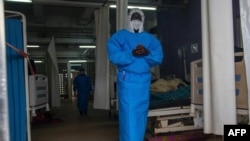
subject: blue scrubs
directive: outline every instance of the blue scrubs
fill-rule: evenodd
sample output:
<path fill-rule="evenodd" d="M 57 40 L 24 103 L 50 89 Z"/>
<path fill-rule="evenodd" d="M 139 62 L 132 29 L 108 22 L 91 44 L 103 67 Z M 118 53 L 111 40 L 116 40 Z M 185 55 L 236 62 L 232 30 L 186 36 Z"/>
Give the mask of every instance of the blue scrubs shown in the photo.
<path fill-rule="evenodd" d="M 86 114 L 88 109 L 88 104 L 90 92 L 92 89 L 91 79 L 87 75 L 83 74 L 78 74 L 80 75 L 76 76 L 73 82 L 73 90 L 76 91 L 77 91 L 77 105 L 79 112 L 84 113 Z"/>
<path fill-rule="evenodd" d="M 162 47 L 159 41 L 152 35 L 146 32 L 136 33 L 129 32 L 128 30 L 122 29 L 112 35 L 107 44 L 108 53 L 110 62 L 117 65 L 118 72 L 117 75 L 118 92 L 119 122 L 119 141 L 143 141 L 145 134 L 147 122 L 150 93 L 150 89 L 151 75 L 150 68 L 154 66 L 158 65 L 162 63 L 163 57 Z M 135 47 L 140 44 L 144 46 L 150 51 L 149 56 L 139 57 L 135 57 L 132 55 L 132 51 Z"/>

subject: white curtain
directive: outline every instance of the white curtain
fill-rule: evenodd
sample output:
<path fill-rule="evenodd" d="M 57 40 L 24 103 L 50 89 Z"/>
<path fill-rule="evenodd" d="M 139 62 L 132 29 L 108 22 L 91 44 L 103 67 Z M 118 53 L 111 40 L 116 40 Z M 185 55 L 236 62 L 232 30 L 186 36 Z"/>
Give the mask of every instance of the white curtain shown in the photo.
<path fill-rule="evenodd" d="M 96 34 L 96 50 L 95 48 L 96 54 L 96 61 L 95 84 L 94 97 L 94 101 L 93 108 L 98 109 L 110 109 L 110 104 L 109 81 L 109 63 L 106 48 L 106 43 L 109 37 L 110 28 L 109 25 L 109 8 L 108 6 L 104 6 L 99 9 L 95 10 L 95 14 Z"/>
<path fill-rule="evenodd" d="M 235 84 L 234 52 L 233 24 L 232 5 L 232 1 L 226 0 L 201 0 L 202 26 L 202 56 L 203 62 L 203 85 L 204 95 L 203 99 L 204 103 L 204 133 L 211 133 L 219 135 L 223 135 L 224 125 L 227 124 L 236 124 L 236 107 Z"/>
<path fill-rule="evenodd" d="M 59 80 L 58 75 L 59 77 L 58 65 L 56 55 L 55 44 L 54 37 L 52 37 L 47 51 L 48 53 L 47 63 L 48 67 L 48 76 L 49 82 L 48 86 L 49 86 L 50 99 L 50 103 L 52 107 L 59 107 L 61 105 L 60 101 L 59 84 Z"/>
<path fill-rule="evenodd" d="M 9 128 L 10 130 L 9 123 L 9 113 L 8 104 L 7 85 L 7 74 L 6 69 L 7 71 L 6 56 L 6 48 L 5 41 L 6 43 L 5 34 L 5 28 L 4 9 L 4 5 L 3 1 L 0 1 L 0 41 L 0 104 L 1 102 L 0 111 L 0 140 L 3 141 L 10 141 L 10 135 Z"/>
<path fill-rule="evenodd" d="M 240 4 L 240 10 L 241 26 L 242 36 L 244 52 L 244 58 L 246 71 L 247 83 L 247 88 L 250 88 L 250 67 L 249 63 L 250 57 L 250 0 L 239 0 Z M 248 93 L 248 109 L 250 109 L 250 101 L 249 90 Z M 249 112 L 249 123 L 250 121 L 250 110 L 248 110 Z"/>
<path fill-rule="evenodd" d="M 116 27 L 117 31 L 123 28 L 127 27 L 127 22 L 128 8 L 127 9 L 128 4 L 128 0 L 117 0 L 116 3 L 117 6 L 116 11 L 117 16 L 116 17 Z"/>

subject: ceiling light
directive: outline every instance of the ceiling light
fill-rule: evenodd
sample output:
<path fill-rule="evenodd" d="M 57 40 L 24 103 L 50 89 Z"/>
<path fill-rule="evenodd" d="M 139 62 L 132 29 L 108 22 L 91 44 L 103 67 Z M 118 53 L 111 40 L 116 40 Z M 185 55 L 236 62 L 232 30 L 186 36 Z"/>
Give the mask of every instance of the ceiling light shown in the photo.
<path fill-rule="evenodd" d="M 70 64 L 70 66 L 82 66 L 81 62 L 80 64 L 76 63 L 78 64 Z"/>
<path fill-rule="evenodd" d="M 34 63 L 42 63 L 44 61 L 35 60 Z"/>
<path fill-rule="evenodd" d="M 92 45 L 80 45 L 79 48 L 96 48 L 96 46 Z"/>
<path fill-rule="evenodd" d="M 87 60 L 69 60 L 70 63 L 74 63 L 87 62 Z"/>
<path fill-rule="evenodd" d="M 4 1 L 11 2 L 21 2 L 32 3 L 32 0 L 6 0 Z"/>
<path fill-rule="evenodd" d="M 41 46 L 37 45 L 28 45 L 25 47 L 30 48 L 39 48 Z"/>
<path fill-rule="evenodd" d="M 156 7 L 151 6 L 151 7 L 137 6 L 128 6 L 128 9 L 137 8 L 144 10 L 156 10 Z M 116 8 L 116 5 L 110 5 L 110 8 Z"/>

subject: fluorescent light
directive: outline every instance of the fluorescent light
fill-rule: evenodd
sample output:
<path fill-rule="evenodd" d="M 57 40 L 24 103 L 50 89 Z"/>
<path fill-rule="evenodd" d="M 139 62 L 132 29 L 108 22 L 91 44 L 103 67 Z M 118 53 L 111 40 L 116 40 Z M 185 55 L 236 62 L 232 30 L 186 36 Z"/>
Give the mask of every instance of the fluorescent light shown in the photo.
<path fill-rule="evenodd" d="M 144 10 L 156 10 L 156 7 L 152 7 L 154 6 L 150 7 L 138 6 L 128 6 L 128 9 L 137 8 Z M 116 8 L 116 5 L 110 5 L 110 8 Z"/>
<path fill-rule="evenodd" d="M 92 45 L 80 45 L 79 48 L 96 48 L 96 46 Z"/>
<path fill-rule="evenodd" d="M 82 64 L 70 64 L 70 66 L 82 66 Z"/>
<path fill-rule="evenodd" d="M 34 63 L 42 63 L 44 61 L 36 60 L 35 59 Z"/>
<path fill-rule="evenodd" d="M 32 3 L 32 0 L 6 0 L 4 1 L 13 2 L 21 2 Z"/>
<path fill-rule="evenodd" d="M 70 63 L 74 63 L 87 62 L 87 60 L 69 60 Z"/>
<path fill-rule="evenodd" d="M 41 46 L 37 45 L 27 45 L 27 48 L 39 48 Z"/>

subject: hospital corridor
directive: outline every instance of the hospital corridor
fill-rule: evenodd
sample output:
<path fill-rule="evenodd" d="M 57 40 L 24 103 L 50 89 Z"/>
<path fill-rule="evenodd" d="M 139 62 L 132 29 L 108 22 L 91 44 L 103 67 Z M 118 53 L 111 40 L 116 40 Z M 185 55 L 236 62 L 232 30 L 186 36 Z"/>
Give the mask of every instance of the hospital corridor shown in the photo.
<path fill-rule="evenodd" d="M 89 102 L 89 110 L 88 115 L 81 116 L 77 110 L 75 98 L 71 100 L 61 100 L 62 106 L 60 107 L 51 109 L 50 113 L 52 117 L 52 120 L 39 123 L 34 123 L 31 127 L 31 140 L 34 141 L 119 141 L 118 136 L 118 121 L 116 116 L 113 112 L 110 116 L 110 111 L 104 110 L 92 109 L 92 101 Z M 200 138 L 195 140 L 190 140 L 184 139 L 181 141 L 222 141 L 222 136 L 210 135 L 204 138 Z M 159 134 L 154 136 L 164 136 L 177 134 L 179 135 L 189 133 L 190 131 L 185 132 Z M 153 141 L 153 135 L 147 131 L 145 137 L 145 141 Z M 152 140 L 146 140 L 146 138 L 150 139 Z M 196 132 L 196 130 L 193 131 Z M 166 140 L 161 140 L 164 141 Z"/>
<path fill-rule="evenodd" d="M 62 100 L 62 107 L 54 108 L 50 111 L 51 116 L 54 120 L 40 123 L 36 123 L 31 126 L 31 137 L 32 141 L 118 141 L 118 124 L 117 120 L 109 119 L 109 111 L 105 110 L 92 109 L 92 103 L 90 100 L 88 115 L 80 115 L 76 106 L 76 102 L 73 98 L 72 100 Z"/>
<path fill-rule="evenodd" d="M 250 128 L 250 61 L 250 23 L 245 17 L 250 16 L 250 0 L 241 1 L 237 0 L 24 0 L 0 0 L 0 141 L 223 141 L 233 137 L 233 140 L 242 140 L 234 137 L 231 133 L 235 130 L 237 137 L 246 137 L 249 141 L 249 136 L 237 136 L 238 129 Z"/>

